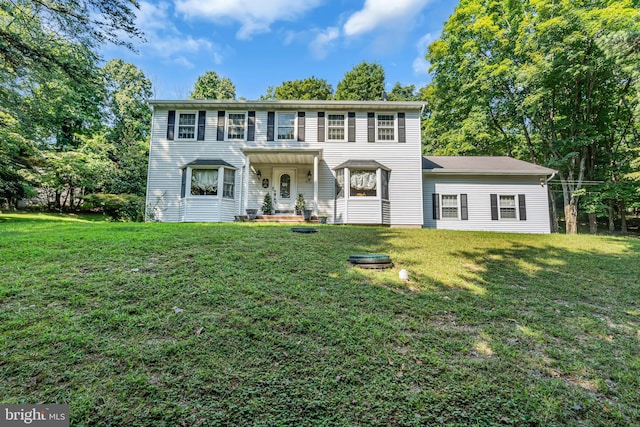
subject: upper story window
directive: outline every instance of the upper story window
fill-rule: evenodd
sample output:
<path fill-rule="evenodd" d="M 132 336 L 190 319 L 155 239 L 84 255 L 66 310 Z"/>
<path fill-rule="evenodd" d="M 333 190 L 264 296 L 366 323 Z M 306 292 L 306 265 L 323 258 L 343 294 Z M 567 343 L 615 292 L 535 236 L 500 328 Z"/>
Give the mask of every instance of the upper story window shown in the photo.
<path fill-rule="evenodd" d="M 178 113 L 178 132 L 177 139 L 195 139 L 196 123 L 196 112 L 187 112 L 183 113 Z"/>
<path fill-rule="evenodd" d="M 377 114 L 377 141 L 395 141 L 395 118 L 393 114 Z"/>
<path fill-rule="evenodd" d="M 345 141 L 345 114 L 328 114 L 327 121 L 327 141 Z"/>
<path fill-rule="evenodd" d="M 295 140 L 295 135 L 296 113 L 277 113 L 277 140 Z"/>
<path fill-rule="evenodd" d="M 246 113 L 241 113 L 233 112 L 228 114 L 227 139 L 232 140 L 245 140 L 246 117 Z"/>

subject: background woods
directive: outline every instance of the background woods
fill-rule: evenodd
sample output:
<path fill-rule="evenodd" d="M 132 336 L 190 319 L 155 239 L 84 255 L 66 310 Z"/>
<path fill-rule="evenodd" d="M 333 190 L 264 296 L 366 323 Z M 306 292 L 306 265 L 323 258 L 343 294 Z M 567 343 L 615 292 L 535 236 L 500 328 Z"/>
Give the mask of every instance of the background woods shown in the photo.
<path fill-rule="evenodd" d="M 550 196 L 558 207 L 551 218 L 565 218 L 567 233 L 576 233 L 579 219 L 588 220 L 592 233 L 597 231 L 598 218 L 606 221 L 610 230 L 627 231 L 627 215 L 640 207 L 640 145 L 639 141 L 640 97 L 640 18 L 638 1 L 496 1 L 462 0 L 445 24 L 439 39 L 424 47 L 434 80 L 422 88 L 397 82 L 389 87 L 381 64 L 363 61 L 349 69 L 335 87 L 324 79 L 313 76 L 269 86 L 261 99 L 285 100 L 298 99 L 380 100 L 384 93 L 389 101 L 424 100 L 423 153 L 445 155 L 508 155 L 559 170 L 550 187 Z M 54 210 L 98 208 L 114 203 L 142 208 L 146 179 L 150 118 L 151 112 L 146 101 L 155 95 L 150 79 L 137 67 L 118 58 L 105 62 L 97 52 L 104 42 L 128 46 L 144 37 L 132 20 L 138 3 L 124 0 L 42 1 L 17 0 L 0 5 L 0 206 L 15 208 L 29 201 Z M 236 88 L 231 79 L 209 70 L 195 80 L 190 99 L 236 99 Z"/>

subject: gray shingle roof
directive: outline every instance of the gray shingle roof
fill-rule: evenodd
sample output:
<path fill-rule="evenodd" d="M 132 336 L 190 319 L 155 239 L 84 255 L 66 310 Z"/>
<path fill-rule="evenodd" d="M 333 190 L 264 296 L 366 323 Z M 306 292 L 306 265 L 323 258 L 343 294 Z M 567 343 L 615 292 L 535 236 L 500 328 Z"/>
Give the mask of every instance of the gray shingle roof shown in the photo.
<path fill-rule="evenodd" d="M 230 164 L 223 160 L 219 159 L 197 159 L 187 164 L 182 167 L 183 168 L 190 166 L 224 166 L 230 168 L 237 169 L 236 167 Z"/>
<path fill-rule="evenodd" d="M 422 168 L 424 172 L 434 173 L 455 174 L 482 174 L 501 175 L 505 174 L 512 175 L 551 175 L 557 172 L 555 170 L 527 162 L 504 156 L 424 156 L 422 159 Z"/>
<path fill-rule="evenodd" d="M 354 168 L 375 169 L 380 168 L 384 170 L 390 171 L 391 170 L 387 167 L 374 160 L 348 160 L 333 168 L 333 170 L 336 170 L 344 168 Z"/>

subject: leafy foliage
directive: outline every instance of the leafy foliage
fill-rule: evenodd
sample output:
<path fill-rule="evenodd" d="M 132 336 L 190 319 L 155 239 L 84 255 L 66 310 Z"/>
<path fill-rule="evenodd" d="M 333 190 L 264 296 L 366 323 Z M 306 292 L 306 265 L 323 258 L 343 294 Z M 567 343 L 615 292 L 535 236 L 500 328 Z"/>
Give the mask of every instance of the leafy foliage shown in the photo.
<path fill-rule="evenodd" d="M 543 1 L 515 2 L 463 0 L 445 25 L 441 38 L 429 46 L 428 58 L 435 73 L 432 90 L 426 92 L 428 111 L 424 128 L 427 146 L 437 154 L 504 154 L 544 164 L 558 170 L 569 232 L 577 232 L 577 210 L 580 191 L 585 181 L 601 179 L 613 180 L 611 164 L 630 163 L 619 156 L 638 146 L 638 123 L 634 120 L 633 111 L 638 102 L 637 91 L 632 90 L 637 78 L 631 71 L 634 67 L 634 55 L 609 55 L 602 46 L 603 35 L 639 31 L 640 12 L 632 3 L 624 1 L 575 2 L 567 0 L 551 3 Z"/>
<path fill-rule="evenodd" d="M 267 95 L 262 97 L 262 99 L 289 100 L 328 100 L 332 98 L 333 94 L 333 87 L 324 79 L 320 79 L 312 76 L 305 79 L 289 81 L 285 81 L 279 86 L 267 89 Z"/>
<path fill-rule="evenodd" d="M 145 203 L 144 197 L 133 194 L 105 194 L 98 193 L 89 195 L 84 198 L 84 209 L 95 210 L 102 212 L 108 216 L 111 220 L 116 221 L 139 222 L 144 219 Z"/>
<path fill-rule="evenodd" d="M 357 65 L 350 71 L 346 73 L 342 81 L 338 83 L 335 99 L 340 100 L 380 100 L 385 87 L 385 75 L 383 67 L 376 63 L 367 63 L 366 61 Z"/>
<path fill-rule="evenodd" d="M 230 79 L 221 77 L 214 71 L 208 71 L 201 76 L 199 76 L 190 95 L 190 99 L 210 99 L 231 100 L 235 99 L 235 87 Z"/>

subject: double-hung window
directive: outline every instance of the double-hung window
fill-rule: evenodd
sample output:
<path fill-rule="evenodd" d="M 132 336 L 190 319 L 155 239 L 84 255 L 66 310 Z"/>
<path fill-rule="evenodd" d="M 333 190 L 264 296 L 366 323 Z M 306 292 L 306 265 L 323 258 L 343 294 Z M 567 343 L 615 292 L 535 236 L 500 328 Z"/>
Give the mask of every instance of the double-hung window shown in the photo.
<path fill-rule="evenodd" d="M 327 141 L 345 141 L 345 114 L 328 114 L 327 121 Z"/>
<path fill-rule="evenodd" d="M 226 169 L 225 167 L 224 172 L 223 197 L 224 198 L 234 199 L 235 181 L 235 170 L 231 169 Z"/>
<path fill-rule="evenodd" d="M 177 139 L 195 139 L 196 123 L 196 112 L 187 112 L 183 113 L 178 113 L 178 130 Z"/>
<path fill-rule="evenodd" d="M 377 141 L 395 141 L 395 120 L 394 114 L 377 114 Z"/>
<path fill-rule="evenodd" d="M 277 113 L 277 140 L 295 140 L 295 135 L 296 113 Z"/>
<path fill-rule="evenodd" d="M 499 195 L 499 210 L 501 219 L 517 219 L 516 206 L 516 200 L 514 195 Z"/>
<path fill-rule="evenodd" d="M 232 112 L 228 114 L 227 139 L 230 140 L 245 140 L 246 117 L 246 113 Z"/>
<path fill-rule="evenodd" d="M 441 213 L 443 219 L 449 218 L 450 219 L 458 219 L 458 195 L 442 195 L 442 215 Z"/>

